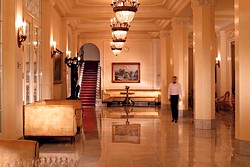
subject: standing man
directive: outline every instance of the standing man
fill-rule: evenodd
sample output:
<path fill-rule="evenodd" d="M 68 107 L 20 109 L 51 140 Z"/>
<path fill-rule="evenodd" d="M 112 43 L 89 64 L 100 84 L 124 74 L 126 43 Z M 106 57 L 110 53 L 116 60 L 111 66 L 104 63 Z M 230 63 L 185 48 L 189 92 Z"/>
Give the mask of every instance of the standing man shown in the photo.
<path fill-rule="evenodd" d="M 168 90 L 168 101 L 169 99 L 171 104 L 172 118 L 172 122 L 173 122 L 177 123 L 178 119 L 178 101 L 181 100 L 182 96 L 181 86 L 178 82 L 177 84 L 177 77 L 175 76 L 172 77 L 172 81 L 169 85 Z"/>

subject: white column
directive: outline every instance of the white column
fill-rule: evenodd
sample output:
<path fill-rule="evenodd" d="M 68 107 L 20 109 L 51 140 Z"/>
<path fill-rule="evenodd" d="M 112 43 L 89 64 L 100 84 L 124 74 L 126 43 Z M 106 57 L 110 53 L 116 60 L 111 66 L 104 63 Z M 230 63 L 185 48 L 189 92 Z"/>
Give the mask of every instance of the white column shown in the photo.
<path fill-rule="evenodd" d="M 173 37 L 173 64 L 174 75 L 177 76 L 178 80 L 182 87 L 182 99 L 179 103 L 179 110 L 182 111 L 188 110 L 188 68 L 188 26 L 190 21 L 189 18 L 174 18 L 172 19 Z"/>
<path fill-rule="evenodd" d="M 250 46 L 249 48 L 250 40 L 250 32 L 249 34 L 250 21 L 249 23 L 250 17 L 249 12 L 250 4 L 248 0 L 235 0 L 235 55 L 235 59 L 236 91 L 235 93 L 236 97 L 235 105 L 236 103 L 235 114 L 235 136 L 236 140 L 235 145 L 235 149 L 236 153 L 243 155 L 250 155 L 250 128 L 249 124 L 250 120 L 250 107 L 249 103 L 250 93 L 250 76 L 249 78 L 250 70 L 249 66 L 250 64 Z"/>
<path fill-rule="evenodd" d="M 161 52 L 161 107 L 162 109 L 166 109 L 168 104 L 169 104 L 168 97 L 167 98 L 168 85 L 171 80 L 172 73 L 171 62 L 171 45 L 170 47 L 171 39 L 171 33 L 168 31 L 162 31 L 160 34 Z"/>
<path fill-rule="evenodd" d="M 193 14 L 193 27 L 194 49 L 194 110 L 194 124 L 195 128 L 200 129 L 215 129 L 215 46 L 216 42 L 214 16 L 214 8 L 215 0 L 191 0 L 192 4 Z"/>

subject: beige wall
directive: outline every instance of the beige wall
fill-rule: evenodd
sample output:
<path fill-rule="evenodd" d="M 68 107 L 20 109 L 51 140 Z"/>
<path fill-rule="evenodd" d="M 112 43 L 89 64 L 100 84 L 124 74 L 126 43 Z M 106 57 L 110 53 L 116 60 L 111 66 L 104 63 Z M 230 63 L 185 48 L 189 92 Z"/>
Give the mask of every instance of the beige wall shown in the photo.
<path fill-rule="evenodd" d="M 109 40 L 108 42 L 104 42 L 104 61 L 103 59 L 104 64 L 103 69 L 104 75 L 102 80 L 104 83 L 104 89 L 117 88 L 121 88 L 121 89 L 125 88 L 125 84 L 126 85 L 130 86 L 131 89 L 154 89 L 155 82 L 156 76 L 155 69 L 154 67 L 156 66 L 154 58 L 152 55 L 152 41 L 151 39 L 145 40 L 131 40 L 127 41 L 125 45 L 129 48 L 129 52 L 122 51 L 122 53 L 118 56 L 113 55 L 110 49 L 109 44 Z M 139 62 L 140 64 L 140 83 L 112 83 L 112 63 L 116 63 L 119 62 Z"/>
<path fill-rule="evenodd" d="M 215 56 L 220 55 L 221 57 L 220 68 L 216 67 L 217 77 L 216 90 L 218 97 L 219 97 L 225 94 L 226 91 L 230 91 L 232 94 L 231 90 L 232 92 L 231 86 L 232 88 L 232 70 L 235 70 L 231 68 L 231 48 L 230 44 L 235 40 L 234 29 L 234 25 L 230 25 L 226 27 L 218 32 L 217 41 L 218 44 L 217 49 L 217 55 Z"/>
<path fill-rule="evenodd" d="M 65 52 L 63 47 L 63 43 L 65 43 L 65 40 L 62 39 L 63 35 L 63 19 L 55 9 L 56 8 L 52 8 L 51 16 L 51 27 L 52 31 L 51 34 L 53 34 L 53 40 L 56 41 L 57 45 L 57 48 L 63 52 L 65 57 Z M 55 99 L 65 99 L 63 91 L 62 92 L 63 87 L 63 83 L 56 83 L 58 84 L 53 84 L 53 94 L 52 98 Z M 62 66 L 65 66 L 63 57 L 62 60 Z M 47 61 L 54 61 L 51 59 Z M 52 68 L 54 69 L 53 63 L 52 65 L 53 66 Z M 52 70 L 51 72 L 53 72 Z"/>
<path fill-rule="evenodd" d="M 125 85 L 129 85 L 131 89 L 159 89 L 159 83 L 155 83 L 160 79 L 156 79 L 159 74 L 160 69 L 159 61 L 159 47 L 154 46 L 155 53 L 153 53 L 153 39 L 130 39 L 125 42 L 125 44 L 129 49 L 126 53 L 123 49 L 121 54 L 118 56 L 114 56 L 110 48 L 110 39 L 87 39 L 85 38 L 80 40 L 80 47 L 86 43 L 93 43 L 99 48 L 100 52 L 100 59 L 102 70 L 102 89 L 124 89 Z M 112 62 L 140 62 L 140 75 L 141 73 L 140 83 L 112 83 Z"/>
<path fill-rule="evenodd" d="M 50 2 L 51 1 L 43 1 L 43 23 L 42 28 L 43 46 L 42 52 L 43 56 L 43 82 L 42 95 L 42 99 L 65 99 L 66 97 L 66 92 L 65 88 L 66 76 L 65 78 L 66 73 L 64 61 L 67 46 L 65 45 L 67 38 L 64 34 L 68 32 L 67 29 L 67 24 L 65 24 L 65 21 L 62 16 L 61 16 Z M 50 47 L 50 41 L 54 41 L 56 42 L 56 46 L 59 50 L 63 52 L 62 63 L 62 76 L 63 82 L 54 84 L 53 80 L 54 74 L 53 76 L 54 64 L 53 65 L 54 60 L 53 57 L 51 60 Z"/>

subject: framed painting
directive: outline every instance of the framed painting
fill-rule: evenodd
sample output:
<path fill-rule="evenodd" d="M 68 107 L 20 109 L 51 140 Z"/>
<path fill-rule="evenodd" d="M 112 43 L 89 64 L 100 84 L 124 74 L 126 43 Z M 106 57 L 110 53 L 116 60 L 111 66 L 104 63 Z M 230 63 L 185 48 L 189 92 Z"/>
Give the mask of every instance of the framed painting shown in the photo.
<path fill-rule="evenodd" d="M 115 143 L 127 143 L 140 144 L 140 124 L 127 124 L 125 125 L 112 125 L 112 142 Z"/>
<path fill-rule="evenodd" d="M 54 55 L 54 60 L 53 60 L 54 62 L 54 66 L 53 64 L 54 68 L 54 84 L 58 84 L 62 82 L 61 74 L 62 62 L 62 55 L 63 57 L 62 53 L 58 53 Z"/>
<path fill-rule="evenodd" d="M 140 63 L 112 63 L 112 82 L 115 83 L 139 83 L 140 81 Z"/>

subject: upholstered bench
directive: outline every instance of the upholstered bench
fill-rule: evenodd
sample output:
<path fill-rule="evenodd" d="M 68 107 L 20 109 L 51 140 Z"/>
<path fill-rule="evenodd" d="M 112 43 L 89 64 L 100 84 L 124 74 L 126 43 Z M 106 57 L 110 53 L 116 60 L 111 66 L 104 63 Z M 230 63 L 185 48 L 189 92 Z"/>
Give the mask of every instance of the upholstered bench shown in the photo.
<path fill-rule="evenodd" d="M 0 140 L 0 167 L 2 162 L 3 163 L 6 165 L 8 163 L 12 164 L 14 162 L 22 159 L 23 163 L 27 162 L 25 161 L 30 161 L 30 160 L 39 158 L 39 146 L 38 142 L 29 140 Z"/>
<path fill-rule="evenodd" d="M 74 105 L 76 113 L 76 119 L 77 127 L 80 128 L 81 128 L 83 123 L 82 114 L 82 105 L 81 100 L 58 100 L 51 99 L 47 100 L 42 100 L 46 103 L 44 104 L 55 105 Z"/>
<path fill-rule="evenodd" d="M 80 130 L 81 128 L 83 123 L 82 116 L 82 105 L 81 100 L 61 100 L 49 99 L 45 99 L 47 100 L 43 100 L 32 103 L 34 105 L 74 105 L 76 117 L 76 119 L 77 126 Z"/>
<path fill-rule="evenodd" d="M 161 100 L 161 92 L 160 90 L 148 89 L 129 89 L 128 94 L 129 92 L 129 98 L 134 102 L 153 102 L 156 104 L 160 104 Z M 122 102 L 125 100 L 126 94 L 126 90 L 122 89 L 104 89 L 102 93 L 102 101 L 103 103 Z"/>
<path fill-rule="evenodd" d="M 74 105 L 53 105 L 45 104 L 47 105 L 41 104 L 33 103 L 24 106 L 24 137 L 33 136 L 44 137 L 42 136 L 49 137 L 71 137 L 71 143 L 77 131 L 76 120 L 75 110 Z"/>

